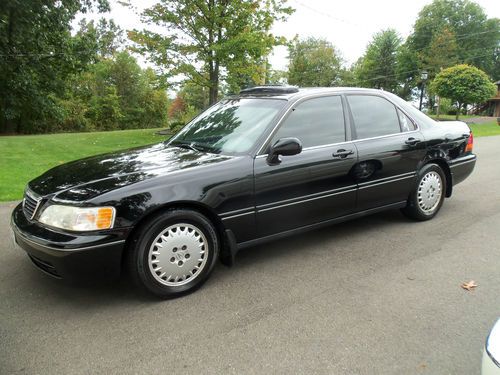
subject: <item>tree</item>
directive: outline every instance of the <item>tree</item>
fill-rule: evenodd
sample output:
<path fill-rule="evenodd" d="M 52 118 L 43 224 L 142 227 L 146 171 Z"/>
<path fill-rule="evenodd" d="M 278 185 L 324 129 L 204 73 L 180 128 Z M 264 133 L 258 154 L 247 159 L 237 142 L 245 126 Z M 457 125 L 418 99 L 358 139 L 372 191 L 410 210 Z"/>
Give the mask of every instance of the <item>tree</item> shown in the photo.
<path fill-rule="evenodd" d="M 209 99 L 209 93 L 207 88 L 198 86 L 195 82 L 190 81 L 186 81 L 182 86 L 179 91 L 179 95 L 185 102 L 186 106 L 191 107 L 197 113 L 199 113 L 208 107 Z"/>
<path fill-rule="evenodd" d="M 136 51 L 146 54 L 155 64 L 163 68 L 164 72 L 171 77 L 182 76 L 209 90 L 209 103 L 212 104 L 217 101 L 220 83 L 224 76 L 247 75 L 257 80 L 263 73 L 262 68 L 263 57 L 267 56 L 273 47 L 284 43 L 284 39 L 273 35 L 270 30 L 275 21 L 285 19 L 293 10 L 286 6 L 286 0 L 268 0 L 264 1 L 246 0 L 160 0 L 157 4 L 141 13 L 143 20 L 147 23 L 163 29 L 161 33 L 148 30 L 133 30 L 128 33 L 130 39 L 136 43 Z"/>
<path fill-rule="evenodd" d="M 88 43 L 89 39 L 82 37 L 72 37 L 70 32 L 72 20 L 77 12 L 85 12 L 96 6 L 99 11 L 109 10 L 108 0 L 75 0 L 55 1 L 33 0 L 3 0 L 0 5 L 0 132 L 24 132 L 43 131 L 47 123 L 51 119 L 60 117 L 61 113 L 54 99 L 64 91 L 66 77 L 83 69 L 94 56 L 95 52 Z"/>
<path fill-rule="evenodd" d="M 456 41 L 456 52 L 451 53 L 451 58 L 457 62 L 473 65 L 487 72 L 494 79 L 498 78 L 493 76 L 499 74 L 497 62 L 500 42 L 500 20 L 496 18 L 488 19 L 483 9 L 477 4 L 468 0 L 434 0 L 431 4 L 424 6 L 420 12 L 415 24 L 413 33 L 408 38 L 410 48 L 420 56 L 420 67 L 427 68 L 425 61 L 429 56 L 433 56 L 436 44 L 440 36 L 447 38 L 443 33 L 448 33 L 454 36 Z M 430 79 L 434 77 L 431 71 Z"/>
<path fill-rule="evenodd" d="M 456 115 L 456 119 L 458 119 L 460 110 L 468 104 L 475 103 L 480 103 L 485 101 L 495 95 L 496 91 L 496 87 L 489 79 L 486 73 L 473 66 L 462 64 L 445 69 L 438 74 L 431 84 L 432 90 L 442 97 L 448 98 L 458 103 L 458 109 Z"/>
<path fill-rule="evenodd" d="M 438 33 L 437 33 L 432 37 L 428 48 L 423 51 L 419 54 L 423 65 L 432 77 L 433 77 L 443 69 L 455 65 L 458 61 L 457 53 L 458 49 L 456 39 L 452 31 L 451 31 L 446 27 Z"/>
<path fill-rule="evenodd" d="M 412 100 L 413 90 L 420 82 L 419 64 L 417 54 L 409 47 L 407 42 L 406 42 L 400 46 L 398 50 L 397 57 L 396 74 L 399 86 L 396 92 L 398 96 L 402 97 L 406 100 Z"/>
<path fill-rule="evenodd" d="M 94 42 L 93 50 L 97 51 L 97 57 L 101 59 L 113 57 L 125 43 L 124 32 L 112 19 L 108 20 L 104 18 L 101 18 L 96 25 L 93 20 L 88 22 L 85 18 L 79 21 L 79 29 L 75 35 L 82 37 L 85 36 Z"/>
<path fill-rule="evenodd" d="M 152 69 L 141 69 L 136 60 L 126 50 L 115 54 L 113 59 L 102 59 L 90 66 L 86 71 L 73 75 L 68 82 L 65 95 L 56 101 L 63 111 L 63 118 L 57 130 L 67 131 L 72 130 L 86 131 L 91 130 L 106 130 L 157 127 L 165 126 L 167 122 L 167 112 L 168 100 L 162 82 L 158 80 Z"/>
<path fill-rule="evenodd" d="M 375 34 L 372 40 L 368 45 L 365 52 L 360 61 L 355 75 L 360 85 L 367 87 L 382 88 L 387 91 L 395 92 L 398 86 L 397 67 L 397 53 L 401 43 L 401 39 L 395 30 L 388 29 Z"/>
<path fill-rule="evenodd" d="M 338 85 L 342 60 L 339 53 L 332 43 L 329 42 L 325 39 L 310 37 L 304 40 L 294 39 L 293 43 L 289 46 L 289 57 L 290 61 L 288 71 L 288 83 L 294 85 L 306 87 L 317 86 L 333 86 Z"/>

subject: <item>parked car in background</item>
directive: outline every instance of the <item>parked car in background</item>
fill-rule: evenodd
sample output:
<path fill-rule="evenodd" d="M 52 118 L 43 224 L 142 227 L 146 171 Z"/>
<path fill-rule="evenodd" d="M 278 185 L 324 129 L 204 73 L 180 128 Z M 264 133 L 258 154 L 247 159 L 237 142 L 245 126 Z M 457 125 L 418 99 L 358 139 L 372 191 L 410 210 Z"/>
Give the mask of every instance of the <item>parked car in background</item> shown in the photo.
<path fill-rule="evenodd" d="M 485 347 L 483 355 L 482 366 L 482 375 L 500 375 L 500 318 L 494 326 L 491 331 L 486 341 Z"/>
<path fill-rule="evenodd" d="M 390 209 L 401 209 L 406 216 L 415 220 L 430 220 L 439 212 L 445 197 L 451 197 L 454 186 L 469 176 L 475 166 L 476 156 L 472 153 L 473 137 L 467 125 L 461 122 L 437 123 L 397 96 L 380 90 L 352 88 L 321 88 L 305 89 L 263 86 L 244 90 L 238 95 L 226 98 L 203 112 L 171 139 L 155 145 L 83 159 L 53 168 L 27 185 L 24 200 L 13 212 L 11 221 L 16 240 L 37 267 L 57 278 L 79 278 L 83 271 L 91 275 L 116 273 L 126 267 L 140 286 L 161 297 L 176 296 L 196 289 L 207 279 L 218 259 L 230 264 L 239 249 L 315 228 Z"/>

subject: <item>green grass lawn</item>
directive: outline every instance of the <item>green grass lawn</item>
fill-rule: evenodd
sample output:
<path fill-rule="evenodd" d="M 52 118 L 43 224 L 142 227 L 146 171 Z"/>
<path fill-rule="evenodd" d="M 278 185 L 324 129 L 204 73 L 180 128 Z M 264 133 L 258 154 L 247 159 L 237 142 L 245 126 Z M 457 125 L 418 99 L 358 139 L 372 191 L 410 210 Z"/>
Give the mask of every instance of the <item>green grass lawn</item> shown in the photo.
<path fill-rule="evenodd" d="M 6 136 L 0 137 L 0 201 L 21 200 L 26 183 L 50 168 L 63 163 L 88 156 L 154 143 L 167 139 L 167 137 L 154 134 L 160 129 L 140 129 L 138 130 L 130 130 L 106 132 L 82 133 L 72 133 L 41 135 L 17 136 Z"/>
<path fill-rule="evenodd" d="M 474 137 L 491 136 L 496 135 L 500 135 L 500 127 L 495 120 L 490 122 L 479 124 L 468 124 L 471 129 L 473 133 Z"/>
<path fill-rule="evenodd" d="M 474 137 L 480 137 L 487 136 L 500 135 L 500 126 L 498 125 L 496 120 L 493 120 L 488 122 L 482 123 L 469 123 L 468 125 L 471 129 L 473 133 Z M 459 119 L 459 121 L 464 121 L 461 119 Z"/>

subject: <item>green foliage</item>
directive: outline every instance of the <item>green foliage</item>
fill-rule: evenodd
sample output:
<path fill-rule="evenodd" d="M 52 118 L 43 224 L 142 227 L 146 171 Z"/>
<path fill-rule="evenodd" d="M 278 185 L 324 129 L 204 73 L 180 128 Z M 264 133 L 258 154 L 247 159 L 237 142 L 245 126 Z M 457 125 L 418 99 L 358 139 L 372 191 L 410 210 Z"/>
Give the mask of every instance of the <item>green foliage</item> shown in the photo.
<path fill-rule="evenodd" d="M 79 29 L 76 36 L 86 38 L 90 41 L 92 50 L 96 50 L 98 58 L 111 58 L 119 51 L 121 46 L 125 43 L 124 32 L 113 20 L 108 20 L 104 18 L 101 18 L 96 25 L 93 20 L 87 23 L 86 19 L 82 19 L 79 23 Z"/>
<path fill-rule="evenodd" d="M 419 82 L 419 71 L 417 54 L 409 47 L 407 41 L 398 48 L 397 59 L 396 74 L 399 85 L 395 93 L 406 100 L 411 100 L 412 96 L 412 92 Z"/>
<path fill-rule="evenodd" d="M 431 61 L 431 80 L 441 67 L 445 67 L 456 62 L 473 65 L 487 72 L 493 79 L 497 79 L 496 75 L 500 74 L 498 56 L 500 41 L 500 22 L 499 18 L 488 19 L 483 9 L 477 4 L 468 0 L 434 0 L 431 4 L 424 6 L 420 12 L 414 27 L 414 31 L 409 38 L 409 44 L 412 50 L 420 55 L 420 66 L 427 68 L 428 58 L 434 56 L 436 52 L 436 44 L 440 38 L 446 43 L 446 39 L 450 40 L 453 35 L 456 43 L 444 44 L 444 46 L 451 49 L 441 54 L 447 62 L 446 53 L 454 61 L 450 61 L 444 66 L 437 65 L 437 69 Z M 449 32 L 449 37 L 443 34 Z M 442 58 L 438 55 L 438 59 Z"/>
<path fill-rule="evenodd" d="M 195 82 L 190 81 L 186 81 L 182 86 L 179 92 L 179 94 L 185 102 L 187 107 L 192 107 L 195 111 L 200 112 L 205 109 L 209 106 L 209 91 L 206 87 L 202 87 L 198 86 Z"/>
<path fill-rule="evenodd" d="M 431 77 L 433 77 L 443 69 L 455 65 L 458 61 L 457 53 L 458 48 L 455 35 L 446 27 L 438 33 L 434 34 L 431 40 L 428 48 L 418 54 L 423 64 Z"/>
<path fill-rule="evenodd" d="M 167 126 L 167 108 L 168 102 L 166 93 L 151 69 L 142 70 L 132 56 L 127 51 L 116 53 L 113 59 L 103 59 L 92 65 L 87 71 L 72 77 L 65 96 L 59 103 L 65 111 L 64 119 L 57 130 L 65 131 L 104 130 L 156 127 Z"/>
<path fill-rule="evenodd" d="M 89 39 L 83 36 L 71 37 L 70 24 L 75 14 L 79 12 L 85 12 L 97 6 L 98 10 L 104 11 L 110 9 L 106 0 L 75 0 L 55 1 L 33 0 L 7 0 L 0 3 L 0 132 L 23 132 L 46 131 L 51 120 L 60 118 L 62 114 L 60 109 L 56 104 L 56 97 L 64 91 L 66 78 L 70 75 L 82 70 L 95 54 Z"/>
<path fill-rule="evenodd" d="M 258 81 L 263 74 L 263 65 L 264 59 L 275 45 L 284 44 L 284 39 L 273 35 L 270 31 L 275 20 L 284 20 L 286 16 L 292 12 L 291 8 L 285 6 L 287 0 L 268 0 L 264 1 L 244 0 L 181 0 L 177 1 L 161 0 L 156 5 L 143 11 L 142 18 L 146 23 L 163 29 L 162 33 L 149 30 L 129 30 L 129 38 L 136 43 L 136 50 L 145 54 L 170 77 L 185 77 L 199 86 L 209 89 L 209 104 L 213 103 L 217 100 L 221 80 L 225 80 L 232 88 L 248 80 Z M 225 77 L 221 76 L 224 70 Z"/>
<path fill-rule="evenodd" d="M 288 72 L 283 70 L 273 69 L 272 68 L 270 64 L 268 64 L 266 71 L 265 84 L 277 85 L 281 85 L 289 83 L 288 82 Z"/>
<path fill-rule="evenodd" d="M 388 29 L 375 34 L 368 46 L 365 53 L 361 58 L 355 70 L 355 77 L 359 85 L 365 87 L 382 88 L 387 91 L 395 92 L 399 84 L 397 74 L 397 54 L 402 40 L 394 29 Z"/>
<path fill-rule="evenodd" d="M 295 39 L 289 47 L 289 57 L 290 61 L 288 73 L 288 84 L 306 87 L 322 86 L 326 87 L 338 85 L 340 78 L 341 64 L 342 60 L 339 53 L 331 43 L 324 39 L 319 39 L 310 37 L 304 40 Z"/>
<path fill-rule="evenodd" d="M 461 108 L 467 104 L 484 102 L 496 94 L 496 87 L 489 79 L 486 73 L 473 66 L 462 64 L 445 69 L 438 74 L 431 84 L 432 90 L 442 97 L 448 98 L 458 103 L 457 120 Z"/>

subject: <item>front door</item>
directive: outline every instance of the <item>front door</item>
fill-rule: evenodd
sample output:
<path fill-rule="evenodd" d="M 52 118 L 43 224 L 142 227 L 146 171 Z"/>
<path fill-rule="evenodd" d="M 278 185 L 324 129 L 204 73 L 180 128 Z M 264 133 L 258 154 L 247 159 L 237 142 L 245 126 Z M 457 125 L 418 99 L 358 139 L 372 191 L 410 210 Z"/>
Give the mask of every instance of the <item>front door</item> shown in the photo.
<path fill-rule="evenodd" d="M 346 132 L 343 105 L 341 96 L 335 95 L 312 98 L 300 101 L 291 110 L 271 139 L 270 144 L 274 144 L 279 138 L 296 137 L 302 142 L 303 150 L 299 155 L 281 157 L 281 163 L 274 165 L 268 164 L 265 154 L 255 157 L 254 170 L 257 216 L 257 227 L 259 238 L 285 231 L 317 223 L 354 212 L 356 201 L 356 185 L 349 172 L 358 159 L 355 145 L 346 139 Z"/>

